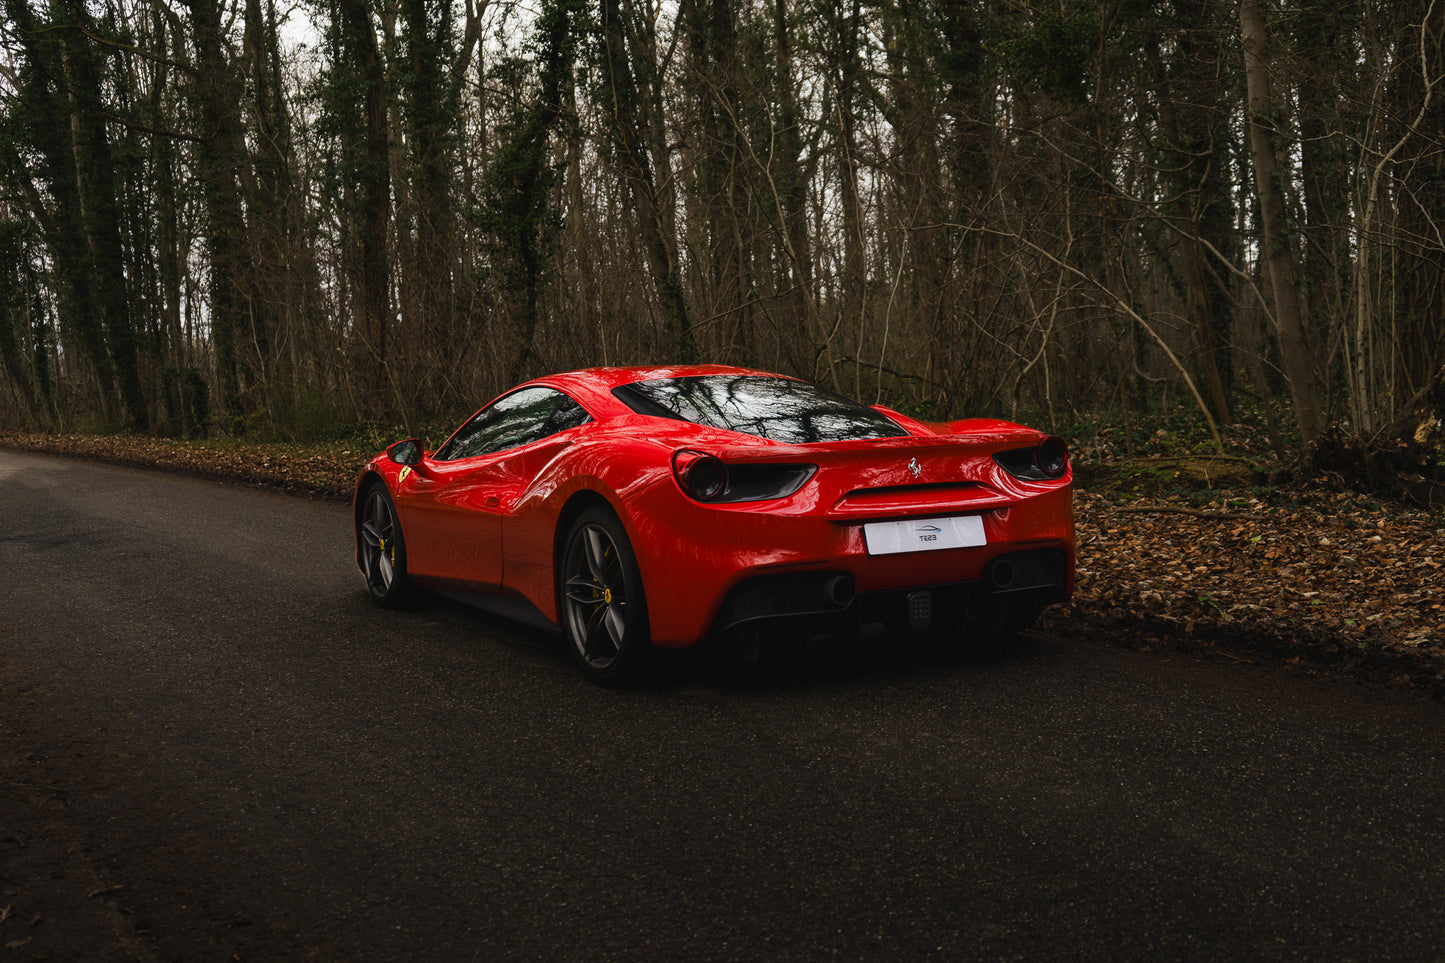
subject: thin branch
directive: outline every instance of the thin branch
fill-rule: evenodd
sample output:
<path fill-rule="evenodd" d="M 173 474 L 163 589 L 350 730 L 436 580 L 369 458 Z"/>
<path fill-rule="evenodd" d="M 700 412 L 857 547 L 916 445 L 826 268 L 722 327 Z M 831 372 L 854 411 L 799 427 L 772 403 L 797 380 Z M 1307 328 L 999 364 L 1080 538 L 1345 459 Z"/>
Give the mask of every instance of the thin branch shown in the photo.
<path fill-rule="evenodd" d="M 1126 301 L 1097 279 L 1090 276 L 1076 266 L 1065 262 L 1041 246 L 1016 233 L 979 226 L 952 223 L 946 225 L 957 229 L 1010 238 L 1030 248 L 1062 269 L 1100 290 L 1121 311 L 1131 318 L 1152 337 L 1182 377 L 1207 423 L 1216 446 L 1222 453 L 1224 446 L 1215 421 L 1191 376 L 1167 343 L 1142 316 Z"/>
<path fill-rule="evenodd" d="M 164 137 L 196 144 L 205 143 L 203 138 L 178 131 L 151 127 L 108 112 L 105 115 L 106 119 L 134 131 L 160 137 Z"/>
<path fill-rule="evenodd" d="M 196 69 L 193 65 L 149 52 L 141 48 L 97 35 L 81 24 L 51 24 L 31 32 L 32 36 L 63 30 L 74 30 L 97 44 L 133 54 L 146 60 L 175 68 L 192 76 L 196 75 Z"/>

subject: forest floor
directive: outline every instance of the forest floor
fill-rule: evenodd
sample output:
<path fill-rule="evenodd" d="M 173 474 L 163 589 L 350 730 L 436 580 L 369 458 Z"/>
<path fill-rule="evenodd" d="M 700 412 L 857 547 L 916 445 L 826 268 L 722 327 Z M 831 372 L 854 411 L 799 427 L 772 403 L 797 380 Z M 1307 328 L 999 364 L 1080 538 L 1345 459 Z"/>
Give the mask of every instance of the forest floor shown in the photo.
<path fill-rule="evenodd" d="M 1153 453 L 1157 448 L 1121 455 L 1096 439 L 1078 457 L 1075 503 L 1078 543 L 1078 587 L 1072 603 L 1048 611 L 1039 628 L 1062 635 L 1104 638 L 1133 647 L 1188 649 L 1231 660 L 1281 663 L 1308 674 L 1341 673 L 1445 699 L 1445 513 L 1426 511 L 1356 493 L 1305 486 L 1264 485 L 1265 465 L 1248 459 Z M 257 444 L 228 440 L 182 441 L 139 437 L 0 432 L 0 447 L 51 453 L 246 483 L 334 501 L 349 499 L 360 468 L 376 449 L 363 443 Z"/>

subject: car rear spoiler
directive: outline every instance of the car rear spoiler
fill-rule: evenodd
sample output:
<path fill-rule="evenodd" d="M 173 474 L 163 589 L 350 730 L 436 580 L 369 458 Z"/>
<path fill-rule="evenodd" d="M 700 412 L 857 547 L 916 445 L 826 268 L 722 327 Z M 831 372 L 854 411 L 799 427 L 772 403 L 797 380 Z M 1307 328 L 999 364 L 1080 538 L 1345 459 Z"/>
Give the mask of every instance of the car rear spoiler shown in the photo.
<path fill-rule="evenodd" d="M 752 445 L 744 447 L 729 447 L 711 452 L 726 462 L 803 462 L 819 464 L 850 460 L 910 456 L 965 454 L 971 455 L 1034 446 L 1046 435 L 1036 430 L 997 422 L 982 422 L 983 427 L 947 435 L 927 436 L 910 435 L 877 439 L 852 440 L 795 445 Z"/>

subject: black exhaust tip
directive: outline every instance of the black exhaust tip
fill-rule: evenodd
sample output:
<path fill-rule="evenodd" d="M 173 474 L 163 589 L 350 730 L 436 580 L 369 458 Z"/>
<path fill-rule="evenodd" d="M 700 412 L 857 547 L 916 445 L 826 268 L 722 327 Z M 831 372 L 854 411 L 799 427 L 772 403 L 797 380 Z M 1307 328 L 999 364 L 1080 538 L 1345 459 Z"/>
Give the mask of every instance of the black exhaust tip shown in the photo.
<path fill-rule="evenodd" d="M 838 575 L 830 578 L 824 583 L 824 596 L 829 603 L 840 609 L 848 607 L 853 601 L 856 595 L 856 588 L 854 578 L 850 575 Z"/>
<path fill-rule="evenodd" d="M 1015 570 L 1013 564 L 1007 560 L 999 559 L 992 565 L 990 576 L 993 586 L 1000 590 L 1009 588 L 1015 580 Z"/>

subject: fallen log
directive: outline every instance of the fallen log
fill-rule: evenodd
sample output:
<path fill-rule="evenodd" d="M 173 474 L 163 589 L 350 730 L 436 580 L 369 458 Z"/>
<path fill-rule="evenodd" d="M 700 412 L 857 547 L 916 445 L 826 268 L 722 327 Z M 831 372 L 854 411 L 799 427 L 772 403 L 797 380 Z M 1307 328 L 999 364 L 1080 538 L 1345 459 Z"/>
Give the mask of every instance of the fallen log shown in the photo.
<path fill-rule="evenodd" d="M 1445 366 L 1441 367 L 1404 407 L 1394 419 L 1367 438 L 1347 433 L 1338 426 L 1331 426 L 1305 453 L 1296 480 L 1342 490 L 1354 490 L 1402 500 L 1427 508 L 1445 507 L 1445 433 L 1442 429 L 1442 418 L 1445 414 Z"/>

